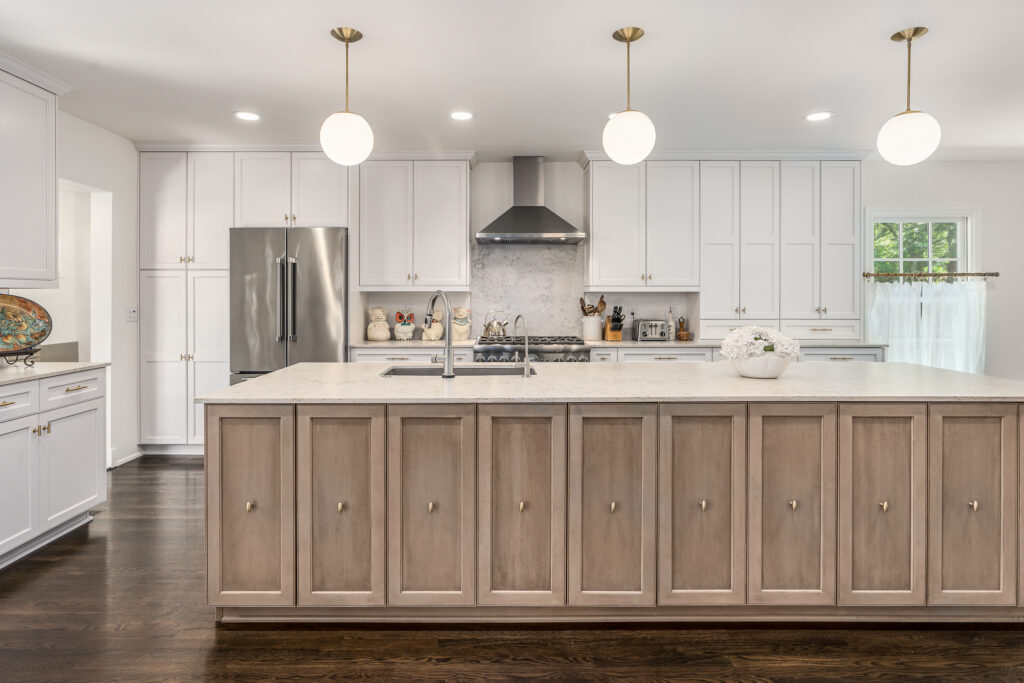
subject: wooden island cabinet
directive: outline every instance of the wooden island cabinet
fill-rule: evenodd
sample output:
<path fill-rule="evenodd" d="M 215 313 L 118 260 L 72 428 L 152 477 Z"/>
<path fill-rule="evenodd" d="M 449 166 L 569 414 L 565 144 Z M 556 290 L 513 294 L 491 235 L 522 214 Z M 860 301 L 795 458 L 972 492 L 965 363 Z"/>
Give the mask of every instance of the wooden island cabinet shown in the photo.
<path fill-rule="evenodd" d="M 693 402 L 334 404 L 211 404 L 206 406 L 208 601 L 224 620 L 442 621 L 863 620 L 1024 621 L 1016 574 L 1023 554 L 1018 506 L 1019 406 L 1011 402 Z"/>

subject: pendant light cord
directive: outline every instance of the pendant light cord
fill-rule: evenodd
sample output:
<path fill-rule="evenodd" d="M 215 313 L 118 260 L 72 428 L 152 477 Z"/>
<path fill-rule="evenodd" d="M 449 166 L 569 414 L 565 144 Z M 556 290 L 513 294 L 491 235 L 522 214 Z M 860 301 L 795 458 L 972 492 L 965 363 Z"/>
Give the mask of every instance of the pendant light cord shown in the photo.
<path fill-rule="evenodd" d="M 908 37 L 907 44 L 907 107 L 906 111 L 911 112 L 910 98 L 911 80 L 911 53 L 912 39 Z"/>
<path fill-rule="evenodd" d="M 349 112 L 349 40 L 345 39 L 345 48 L 346 52 L 345 57 L 345 112 Z"/>
<path fill-rule="evenodd" d="M 627 51 L 627 104 L 626 111 L 630 111 L 631 103 L 631 77 L 630 54 L 631 41 L 626 41 Z"/>

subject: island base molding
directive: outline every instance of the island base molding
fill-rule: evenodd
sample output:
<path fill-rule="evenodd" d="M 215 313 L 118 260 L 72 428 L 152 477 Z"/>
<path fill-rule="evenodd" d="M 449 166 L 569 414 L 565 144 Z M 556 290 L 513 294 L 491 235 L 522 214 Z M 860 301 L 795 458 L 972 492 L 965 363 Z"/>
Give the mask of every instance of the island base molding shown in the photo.
<path fill-rule="evenodd" d="M 318 623 L 485 624 L 581 623 L 754 623 L 758 622 L 857 623 L 1024 623 L 1024 608 L 960 607 L 945 608 L 930 606 L 894 608 L 746 606 L 698 607 L 604 608 L 545 607 L 527 608 L 504 607 L 414 608 L 311 608 L 307 607 L 255 608 L 219 607 L 216 611 L 216 620 L 221 623 Z"/>

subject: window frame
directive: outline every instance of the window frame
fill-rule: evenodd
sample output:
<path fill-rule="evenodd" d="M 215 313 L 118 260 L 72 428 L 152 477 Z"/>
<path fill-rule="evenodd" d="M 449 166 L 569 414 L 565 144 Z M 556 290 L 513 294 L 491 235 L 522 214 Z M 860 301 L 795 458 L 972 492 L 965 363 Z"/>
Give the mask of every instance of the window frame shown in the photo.
<path fill-rule="evenodd" d="M 904 259 L 902 255 L 902 230 L 901 228 L 899 257 L 895 259 L 874 258 L 874 224 L 878 222 L 957 222 L 962 221 L 963 233 L 958 235 L 958 250 L 962 250 L 956 259 L 937 259 L 941 260 L 957 260 L 960 272 L 975 272 L 980 261 L 980 253 L 981 209 L 976 207 L 963 208 L 959 207 L 944 208 L 924 207 L 881 207 L 865 207 L 863 232 L 864 238 L 864 263 L 871 265 L 865 272 L 875 272 L 875 261 L 897 261 L 901 264 L 905 261 L 935 261 L 931 257 L 931 235 L 929 235 L 929 256 L 925 258 L 912 258 Z"/>

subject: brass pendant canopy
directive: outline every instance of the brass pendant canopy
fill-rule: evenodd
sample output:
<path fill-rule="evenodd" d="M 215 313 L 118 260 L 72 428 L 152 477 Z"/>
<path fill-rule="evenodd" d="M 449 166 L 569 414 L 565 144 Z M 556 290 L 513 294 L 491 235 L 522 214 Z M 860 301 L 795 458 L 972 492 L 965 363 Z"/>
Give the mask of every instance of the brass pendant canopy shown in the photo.
<path fill-rule="evenodd" d="M 912 27 L 894 33 L 890 38 L 893 42 L 909 42 L 926 34 L 929 30 L 925 27 Z"/>
<path fill-rule="evenodd" d="M 637 27 L 626 27 L 616 30 L 611 36 L 616 40 L 621 42 L 630 43 L 640 39 L 644 36 L 644 29 Z"/>
<path fill-rule="evenodd" d="M 349 43 L 357 42 L 364 36 L 359 30 L 349 27 L 336 27 L 330 32 L 333 37 L 342 42 Z"/>

